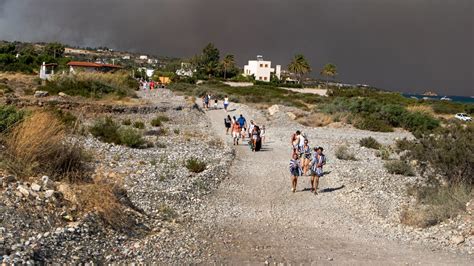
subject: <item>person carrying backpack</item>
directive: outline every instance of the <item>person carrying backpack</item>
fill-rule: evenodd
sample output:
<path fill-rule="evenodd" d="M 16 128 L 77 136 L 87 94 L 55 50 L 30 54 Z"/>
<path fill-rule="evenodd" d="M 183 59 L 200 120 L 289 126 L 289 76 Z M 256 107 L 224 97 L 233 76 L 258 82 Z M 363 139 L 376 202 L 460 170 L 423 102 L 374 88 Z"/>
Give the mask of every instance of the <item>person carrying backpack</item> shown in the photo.
<path fill-rule="evenodd" d="M 243 132 L 241 138 L 242 136 L 242 140 L 246 139 L 245 138 L 246 128 L 246 120 L 241 113 L 240 116 L 237 120 L 237 124 L 238 123 L 240 127 Z"/>
<path fill-rule="evenodd" d="M 315 152 L 316 152 L 311 163 L 311 191 L 315 193 L 315 194 L 319 194 L 317 192 L 319 183 L 319 179 L 323 176 L 323 167 L 326 163 L 326 159 L 324 153 L 323 155 L 323 150 L 325 150 L 321 147 L 316 147 L 318 148 L 314 148 Z"/>

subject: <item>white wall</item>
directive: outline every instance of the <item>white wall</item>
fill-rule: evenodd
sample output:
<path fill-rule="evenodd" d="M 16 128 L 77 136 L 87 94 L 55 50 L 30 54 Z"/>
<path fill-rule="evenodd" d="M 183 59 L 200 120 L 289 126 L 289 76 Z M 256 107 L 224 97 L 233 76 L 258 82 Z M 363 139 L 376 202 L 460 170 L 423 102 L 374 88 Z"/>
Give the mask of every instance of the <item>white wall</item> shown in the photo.
<path fill-rule="evenodd" d="M 254 75 L 256 80 L 269 82 L 270 81 L 270 77 L 272 72 L 275 72 L 275 68 L 271 68 L 271 61 L 255 60 L 250 60 L 247 65 L 244 66 L 244 75 L 248 76 L 253 75 Z"/>

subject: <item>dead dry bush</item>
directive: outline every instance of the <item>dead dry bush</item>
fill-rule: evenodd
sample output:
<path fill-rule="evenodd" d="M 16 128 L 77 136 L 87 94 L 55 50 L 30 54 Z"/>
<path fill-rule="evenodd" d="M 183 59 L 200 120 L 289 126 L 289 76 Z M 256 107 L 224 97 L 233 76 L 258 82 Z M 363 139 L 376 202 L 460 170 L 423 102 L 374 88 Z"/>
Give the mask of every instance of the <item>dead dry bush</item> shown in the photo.
<path fill-rule="evenodd" d="M 400 222 L 406 225 L 423 228 L 435 225 L 447 219 L 453 218 L 465 211 L 466 203 L 474 196 L 472 188 L 468 185 L 464 184 L 458 184 L 450 186 L 435 186 L 413 187 L 408 190 L 409 193 L 417 198 L 417 203 L 413 206 L 405 207 L 400 216 Z"/>
<path fill-rule="evenodd" d="M 88 173 L 85 164 L 88 158 L 82 149 L 78 144 L 67 142 L 64 126 L 54 115 L 46 112 L 34 113 L 13 129 L 5 138 L 5 147 L 4 162 L 8 170 L 22 177 L 45 174 L 57 180 L 66 179 L 73 181 L 86 178 Z"/>
<path fill-rule="evenodd" d="M 113 174 L 107 175 L 99 174 L 94 177 L 94 182 L 77 185 L 74 188 L 77 198 L 77 202 L 81 211 L 84 212 L 97 212 L 105 224 L 111 226 L 114 230 L 123 231 L 128 231 L 133 230 L 136 224 L 133 218 L 133 216 L 128 213 L 134 212 L 124 204 L 124 201 L 128 202 L 125 191 L 122 185 L 123 182 L 121 178 Z"/>
<path fill-rule="evenodd" d="M 313 113 L 308 115 L 299 117 L 298 116 L 297 121 L 301 124 L 305 126 L 316 127 L 323 127 L 328 125 L 332 123 L 333 121 L 331 116 L 323 113 Z"/>

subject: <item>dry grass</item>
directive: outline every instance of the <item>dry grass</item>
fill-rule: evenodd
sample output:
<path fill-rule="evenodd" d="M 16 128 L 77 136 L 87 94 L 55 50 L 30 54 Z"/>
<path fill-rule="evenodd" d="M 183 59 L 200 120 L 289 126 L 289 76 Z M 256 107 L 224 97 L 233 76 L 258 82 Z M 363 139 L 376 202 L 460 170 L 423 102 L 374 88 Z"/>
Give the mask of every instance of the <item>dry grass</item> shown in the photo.
<path fill-rule="evenodd" d="M 34 113 L 13 129 L 11 133 L 6 138 L 5 142 L 7 159 L 6 164 L 11 171 L 21 176 L 27 176 L 37 174 L 46 174 L 57 179 L 69 178 L 71 180 L 78 178 L 83 178 L 87 173 L 84 166 L 84 161 L 87 159 L 81 148 L 74 144 L 66 143 L 66 136 L 64 126 L 53 114 L 46 112 L 39 112 Z"/>
<path fill-rule="evenodd" d="M 302 116 L 298 117 L 297 120 L 300 124 L 307 126 L 316 127 L 323 127 L 328 125 L 332 123 L 333 121 L 331 116 L 323 113 L 311 113 L 310 115 Z"/>
<path fill-rule="evenodd" d="M 473 190 L 468 185 L 458 184 L 453 186 L 427 187 L 415 187 L 409 188 L 409 193 L 417 197 L 417 205 L 410 207 L 405 207 L 400 216 L 400 223 L 411 226 L 424 228 L 427 227 L 432 226 L 447 219 L 452 218 L 465 211 L 466 202 L 472 199 L 473 195 Z"/>
<path fill-rule="evenodd" d="M 433 110 L 432 106 L 422 105 L 412 105 L 407 107 L 407 110 L 411 112 L 417 112 L 429 114 L 433 116 L 435 116 L 435 114 Z"/>
<path fill-rule="evenodd" d="M 116 230 L 128 230 L 133 227 L 135 223 L 131 216 L 127 215 L 127 207 L 120 200 L 127 195 L 122 188 L 123 180 L 120 176 L 114 174 L 97 174 L 94 178 L 93 183 L 88 183 L 74 186 L 77 198 L 77 202 L 81 211 L 86 212 L 97 212 L 105 223 Z"/>

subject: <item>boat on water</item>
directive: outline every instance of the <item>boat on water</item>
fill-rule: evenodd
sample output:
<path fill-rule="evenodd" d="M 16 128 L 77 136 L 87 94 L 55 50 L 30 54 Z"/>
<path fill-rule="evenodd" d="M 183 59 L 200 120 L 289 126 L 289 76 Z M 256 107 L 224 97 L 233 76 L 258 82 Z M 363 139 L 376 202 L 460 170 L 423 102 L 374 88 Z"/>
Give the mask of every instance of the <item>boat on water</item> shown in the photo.
<path fill-rule="evenodd" d="M 452 101 L 452 99 L 446 96 L 443 97 L 439 100 L 446 101 Z"/>
<path fill-rule="evenodd" d="M 410 98 L 418 100 L 419 99 L 415 96 L 411 96 Z"/>

